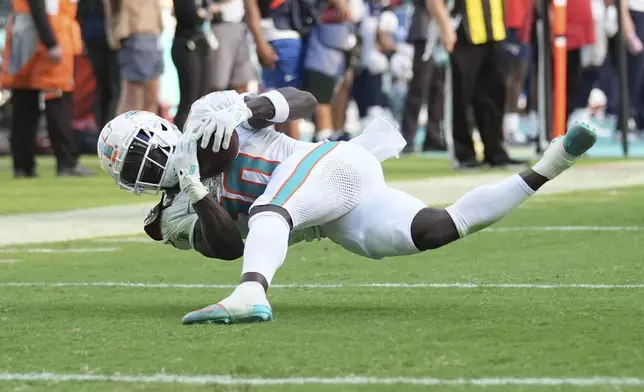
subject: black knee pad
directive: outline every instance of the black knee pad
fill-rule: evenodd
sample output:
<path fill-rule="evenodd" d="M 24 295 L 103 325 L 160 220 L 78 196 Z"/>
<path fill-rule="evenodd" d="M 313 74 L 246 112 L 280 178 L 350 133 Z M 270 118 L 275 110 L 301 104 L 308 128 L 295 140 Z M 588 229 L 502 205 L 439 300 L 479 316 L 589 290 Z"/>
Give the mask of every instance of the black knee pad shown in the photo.
<path fill-rule="evenodd" d="M 253 207 L 249 213 L 249 220 L 253 216 L 259 213 L 264 212 L 270 212 L 277 213 L 285 219 L 289 226 L 292 231 L 293 227 L 293 221 L 288 211 L 281 207 L 270 204 L 262 205 Z"/>
<path fill-rule="evenodd" d="M 458 231 L 449 213 L 444 209 L 423 208 L 414 218 L 411 225 L 411 235 L 415 246 L 422 251 L 439 248 L 460 238 Z"/>

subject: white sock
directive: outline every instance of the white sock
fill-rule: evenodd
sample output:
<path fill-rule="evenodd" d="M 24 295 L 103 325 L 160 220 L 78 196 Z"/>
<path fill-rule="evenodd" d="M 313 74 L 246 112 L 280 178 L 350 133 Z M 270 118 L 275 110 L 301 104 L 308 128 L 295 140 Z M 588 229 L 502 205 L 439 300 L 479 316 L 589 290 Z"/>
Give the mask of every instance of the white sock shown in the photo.
<path fill-rule="evenodd" d="M 272 212 L 261 212 L 251 217 L 248 223 L 249 231 L 245 245 L 243 260 L 242 274 L 253 272 L 258 273 L 265 277 L 269 286 L 277 270 L 283 263 L 286 257 L 290 232 L 290 227 L 287 221 L 283 217 L 276 213 Z"/>
<path fill-rule="evenodd" d="M 537 173 L 551 180 L 558 176 L 573 165 L 577 158 L 566 152 L 562 139 L 564 138 L 561 137 L 554 140 L 544 153 L 541 159 L 536 163 L 532 169 Z"/>
<path fill-rule="evenodd" d="M 219 302 L 225 308 L 232 313 L 241 308 L 242 312 L 245 306 L 261 305 L 270 306 L 265 294 L 264 287 L 258 282 L 250 281 L 248 282 L 244 282 L 239 285 L 230 296 Z"/>
<path fill-rule="evenodd" d="M 486 185 L 480 186 L 467 193 L 446 209 L 452 218 L 461 238 L 467 235 L 483 229 L 499 220 L 511 212 L 535 193 L 517 173 L 506 180 L 490 185 Z"/>

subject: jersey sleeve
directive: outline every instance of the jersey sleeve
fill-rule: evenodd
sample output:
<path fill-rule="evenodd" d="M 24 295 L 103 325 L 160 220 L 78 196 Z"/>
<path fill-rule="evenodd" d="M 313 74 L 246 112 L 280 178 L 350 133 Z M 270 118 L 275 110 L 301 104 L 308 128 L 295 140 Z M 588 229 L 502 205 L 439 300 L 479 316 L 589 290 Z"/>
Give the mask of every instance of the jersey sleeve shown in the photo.
<path fill-rule="evenodd" d="M 183 250 L 194 249 L 194 244 L 193 240 L 194 230 L 198 217 L 191 204 L 187 194 L 180 192 L 174 199 L 171 205 L 163 210 L 160 223 L 162 237 L 166 244 L 169 244 L 178 249 Z"/>

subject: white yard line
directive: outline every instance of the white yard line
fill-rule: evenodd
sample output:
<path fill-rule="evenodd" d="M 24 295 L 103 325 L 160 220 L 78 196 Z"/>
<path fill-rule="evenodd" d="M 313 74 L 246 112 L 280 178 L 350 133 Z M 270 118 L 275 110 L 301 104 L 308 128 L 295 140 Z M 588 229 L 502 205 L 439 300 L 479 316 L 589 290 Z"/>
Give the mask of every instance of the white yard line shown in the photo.
<path fill-rule="evenodd" d="M 329 284 L 280 284 L 272 285 L 271 289 L 324 289 L 347 288 L 395 288 L 418 289 L 423 288 L 442 289 L 457 288 L 466 289 L 489 288 L 512 289 L 644 289 L 644 283 L 640 284 L 586 284 L 574 283 L 566 284 L 506 283 L 491 284 L 465 283 L 371 283 L 357 284 L 331 283 Z M 136 288 L 178 288 L 195 289 L 212 288 L 217 289 L 238 287 L 234 284 L 165 283 L 123 282 L 0 282 L 0 287 L 113 287 Z"/>
<path fill-rule="evenodd" d="M 115 252 L 121 249 L 116 247 L 112 247 L 110 248 L 60 248 L 56 249 L 42 248 L 28 248 L 22 249 L 4 248 L 0 248 L 0 254 L 13 254 L 17 253 L 40 254 L 69 253 L 98 253 Z"/>
<path fill-rule="evenodd" d="M 0 259 L 0 264 L 10 264 L 20 262 L 20 260 L 18 259 Z"/>
<path fill-rule="evenodd" d="M 155 244 L 156 242 L 150 238 L 138 237 L 114 237 L 110 238 L 98 238 L 94 240 L 95 242 L 108 243 L 144 243 Z"/>
<path fill-rule="evenodd" d="M 499 227 L 497 228 L 493 227 L 482 230 L 485 232 L 512 232 L 519 231 L 517 232 L 526 231 L 615 231 L 619 232 L 624 231 L 640 231 L 644 230 L 644 227 L 634 226 L 535 226 L 520 226 L 516 227 Z"/>
<path fill-rule="evenodd" d="M 536 378 L 464 378 L 452 379 L 409 377 L 373 377 L 351 376 L 327 378 L 319 377 L 261 378 L 240 378 L 227 375 L 194 375 L 168 374 L 164 373 L 151 375 L 103 374 L 78 374 L 44 373 L 0 373 L 0 381 L 37 381 L 56 382 L 89 381 L 135 383 L 186 384 L 243 385 L 264 386 L 287 385 L 389 385 L 399 384 L 435 386 L 575 386 L 581 387 L 596 386 L 644 386 L 644 378 L 599 377 L 575 378 L 540 377 Z"/>
<path fill-rule="evenodd" d="M 142 204 L 124 205 L 76 210 L 63 212 L 0 216 L 0 246 L 7 245 L 47 243 L 122 235 L 142 234 L 143 221 L 154 202 Z M 539 191 L 539 195 L 598 189 L 612 189 L 644 185 L 644 162 L 632 161 L 577 167 L 570 170 L 554 181 L 550 182 Z M 392 187 L 409 193 L 430 205 L 448 204 L 476 186 L 502 180 L 508 177 L 508 173 L 473 173 L 473 174 L 389 183 Z"/>

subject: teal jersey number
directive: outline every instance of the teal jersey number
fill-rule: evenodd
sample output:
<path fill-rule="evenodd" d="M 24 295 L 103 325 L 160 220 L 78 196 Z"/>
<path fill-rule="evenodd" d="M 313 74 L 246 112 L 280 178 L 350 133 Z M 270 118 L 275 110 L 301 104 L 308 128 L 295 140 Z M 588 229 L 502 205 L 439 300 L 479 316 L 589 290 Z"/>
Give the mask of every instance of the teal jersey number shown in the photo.
<path fill-rule="evenodd" d="M 270 177 L 280 162 L 266 160 L 262 158 L 252 156 L 240 153 L 237 158 L 233 161 L 230 168 L 225 172 L 223 183 L 225 191 L 232 195 L 243 196 L 249 198 L 253 201 L 263 194 L 266 188 L 266 184 L 248 180 L 243 178 L 244 172 L 253 172 L 262 174 Z M 239 214 L 247 214 L 252 203 L 227 197 L 222 197 L 221 203 L 224 208 L 236 219 Z"/>

